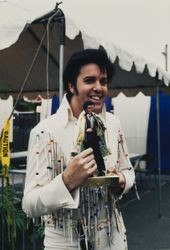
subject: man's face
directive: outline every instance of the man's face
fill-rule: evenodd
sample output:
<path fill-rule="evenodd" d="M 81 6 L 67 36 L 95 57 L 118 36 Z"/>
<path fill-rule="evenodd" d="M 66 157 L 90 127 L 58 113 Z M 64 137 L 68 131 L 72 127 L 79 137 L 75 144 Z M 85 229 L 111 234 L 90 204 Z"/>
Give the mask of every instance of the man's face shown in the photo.
<path fill-rule="evenodd" d="M 97 113 L 101 113 L 104 102 L 105 96 L 106 96 L 108 92 L 107 81 L 107 75 L 106 73 L 102 73 L 100 69 L 97 64 L 91 63 L 90 64 L 84 65 L 80 70 L 80 74 L 78 75 L 77 82 L 77 87 L 76 89 L 74 85 L 70 84 L 70 89 L 73 94 L 72 100 L 74 104 L 73 109 L 77 109 L 82 110 L 83 104 L 87 101 L 92 101 L 94 104 L 94 112 Z"/>

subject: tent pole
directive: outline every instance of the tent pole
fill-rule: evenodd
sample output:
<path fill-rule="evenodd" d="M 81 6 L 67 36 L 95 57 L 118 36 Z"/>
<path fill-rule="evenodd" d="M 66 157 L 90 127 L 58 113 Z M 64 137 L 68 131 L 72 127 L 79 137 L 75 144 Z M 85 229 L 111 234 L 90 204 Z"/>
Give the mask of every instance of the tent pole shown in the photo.
<path fill-rule="evenodd" d="M 65 36 L 65 19 L 64 15 L 63 15 L 60 21 L 60 43 L 59 60 L 59 100 L 60 104 L 63 97 L 63 76 L 64 60 L 64 52 Z"/>
<path fill-rule="evenodd" d="M 165 70 L 168 71 L 168 44 L 165 44 L 165 48 L 163 52 L 161 53 L 164 55 L 165 59 Z"/>
<path fill-rule="evenodd" d="M 156 99 L 157 121 L 157 141 L 158 149 L 157 147 L 158 161 L 158 197 L 159 195 L 158 200 L 159 204 L 158 205 L 158 217 L 160 218 L 162 216 L 161 211 L 162 192 L 161 187 L 161 159 L 160 142 L 160 110 L 159 93 L 159 84 L 157 80 L 157 92 Z"/>
<path fill-rule="evenodd" d="M 64 45 L 60 44 L 60 51 L 59 58 L 60 56 L 59 63 L 59 100 L 60 104 L 63 96 L 63 71 L 64 59 L 63 61 L 64 55 Z"/>

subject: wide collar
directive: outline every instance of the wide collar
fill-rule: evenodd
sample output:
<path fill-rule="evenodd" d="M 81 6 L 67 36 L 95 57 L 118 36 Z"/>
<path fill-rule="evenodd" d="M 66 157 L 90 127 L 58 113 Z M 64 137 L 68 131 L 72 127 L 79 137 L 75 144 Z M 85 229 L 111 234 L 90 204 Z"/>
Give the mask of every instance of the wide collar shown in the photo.
<path fill-rule="evenodd" d="M 77 118 L 73 116 L 73 113 L 67 98 L 67 94 L 64 94 L 61 104 L 57 112 L 57 114 L 58 114 L 60 118 L 60 122 L 63 127 L 66 127 L 70 120 L 71 121 L 77 121 Z M 106 108 L 104 104 L 102 111 L 99 115 L 105 120 L 106 118 Z"/>

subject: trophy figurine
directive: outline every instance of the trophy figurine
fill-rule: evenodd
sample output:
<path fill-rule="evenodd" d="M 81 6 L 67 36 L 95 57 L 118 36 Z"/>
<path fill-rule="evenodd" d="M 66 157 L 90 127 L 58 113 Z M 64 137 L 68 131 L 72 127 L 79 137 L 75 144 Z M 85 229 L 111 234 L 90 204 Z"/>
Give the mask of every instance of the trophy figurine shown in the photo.
<path fill-rule="evenodd" d="M 83 110 L 80 115 L 78 119 L 74 142 L 74 147 L 72 155 L 74 155 L 90 147 L 92 148 L 97 166 L 97 171 L 96 175 L 91 178 L 89 178 L 88 184 L 93 183 L 105 184 L 112 182 L 111 177 L 118 177 L 114 175 L 116 174 L 108 174 L 106 170 L 105 164 L 104 157 L 110 154 L 110 152 L 108 148 L 107 143 L 106 137 L 107 129 L 104 124 L 103 120 L 98 114 L 94 113 L 94 109 L 95 105 L 94 103 L 90 101 L 86 101 L 83 106 Z"/>

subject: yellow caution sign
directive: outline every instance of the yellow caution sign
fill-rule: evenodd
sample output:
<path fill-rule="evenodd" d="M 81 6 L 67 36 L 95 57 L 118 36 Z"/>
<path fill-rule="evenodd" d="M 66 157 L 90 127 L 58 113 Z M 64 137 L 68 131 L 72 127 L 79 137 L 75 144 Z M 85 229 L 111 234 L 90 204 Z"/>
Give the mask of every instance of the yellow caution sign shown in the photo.
<path fill-rule="evenodd" d="M 10 120 L 8 119 L 5 123 L 3 129 L 1 133 L 0 142 L 0 161 L 2 165 L 4 172 L 5 177 L 7 174 L 8 176 L 8 169 L 10 165 L 10 140 L 9 136 L 10 132 Z"/>

